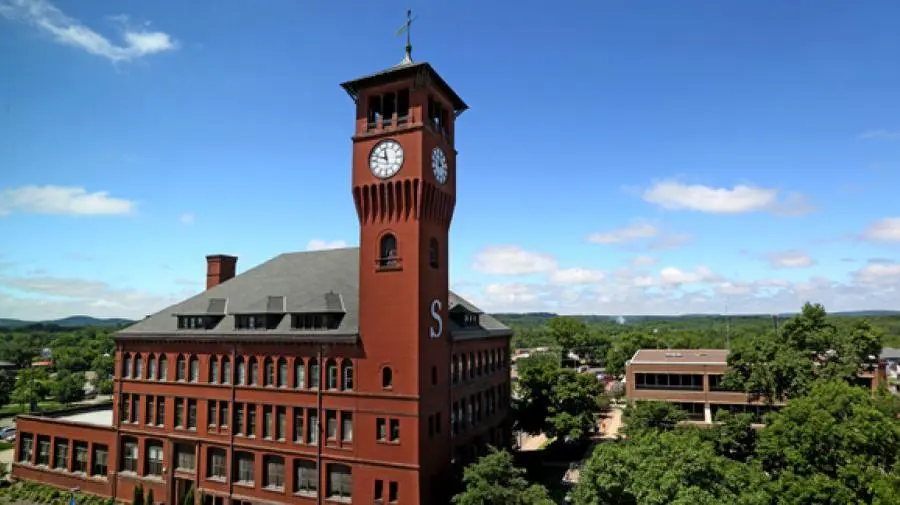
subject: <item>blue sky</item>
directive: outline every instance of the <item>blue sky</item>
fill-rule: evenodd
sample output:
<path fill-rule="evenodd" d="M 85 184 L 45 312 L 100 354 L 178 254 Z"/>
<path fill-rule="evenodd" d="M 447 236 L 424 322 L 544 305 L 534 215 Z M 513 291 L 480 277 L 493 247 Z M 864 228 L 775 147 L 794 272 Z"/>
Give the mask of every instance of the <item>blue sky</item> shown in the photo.
<path fill-rule="evenodd" d="M 0 317 L 40 319 L 76 314 L 140 317 L 203 288 L 206 253 L 236 253 L 241 271 L 282 252 L 358 243 L 349 179 L 353 104 L 337 84 L 400 62 L 404 40 L 394 35 L 410 6 L 418 16 L 413 28 L 414 60 L 428 60 L 472 107 L 457 123 L 459 199 L 451 233 L 451 284 L 488 310 L 610 314 L 789 311 L 812 299 L 832 310 L 897 308 L 900 297 L 900 66 L 899 3 L 868 1 L 865 9 L 840 1 L 699 2 L 518 2 L 515 7 L 474 1 L 443 2 L 143 1 L 0 0 L 0 262 Z"/>

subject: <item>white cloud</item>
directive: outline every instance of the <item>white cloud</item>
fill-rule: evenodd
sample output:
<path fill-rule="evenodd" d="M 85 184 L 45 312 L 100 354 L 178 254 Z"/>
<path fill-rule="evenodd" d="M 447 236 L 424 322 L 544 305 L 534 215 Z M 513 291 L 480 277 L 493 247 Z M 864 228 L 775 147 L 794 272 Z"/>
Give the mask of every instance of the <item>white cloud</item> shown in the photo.
<path fill-rule="evenodd" d="M 8 215 L 14 212 L 45 214 L 89 215 L 117 215 L 130 214 L 136 205 L 133 201 L 111 197 L 104 191 L 89 193 L 83 188 L 77 187 L 43 186 L 25 186 L 20 188 L 0 190 L 0 216 Z"/>
<path fill-rule="evenodd" d="M 183 225 L 188 226 L 190 226 L 194 224 L 195 220 L 195 215 L 192 213 L 185 213 L 180 216 L 180 221 Z"/>
<path fill-rule="evenodd" d="M 142 27 L 135 28 L 128 25 L 127 17 L 119 16 L 115 19 L 121 24 L 123 44 L 117 44 L 75 19 L 68 16 L 52 4 L 44 0 L 0 0 L 0 15 L 8 19 L 29 24 L 53 37 L 57 42 L 84 50 L 89 53 L 103 57 L 115 62 L 133 60 L 149 55 L 177 49 L 177 43 L 169 34 L 159 31 L 149 31 Z"/>
<path fill-rule="evenodd" d="M 478 272 L 496 275 L 522 275 L 551 272 L 557 269 L 557 261 L 551 255 L 527 251 L 516 245 L 500 245 L 498 246 L 489 246 L 477 253 L 471 268 Z"/>
<path fill-rule="evenodd" d="M 665 285 L 676 285 L 712 282 L 721 278 L 714 273 L 707 267 L 702 265 L 697 267 L 692 271 L 686 271 L 673 267 L 667 267 L 660 270 L 658 278 L 658 284 Z"/>
<path fill-rule="evenodd" d="M 780 190 L 773 188 L 764 188 L 748 185 L 737 185 L 732 188 L 714 187 L 697 184 L 689 185 L 673 180 L 668 180 L 655 183 L 641 194 L 644 200 L 667 210 L 686 210 L 699 212 L 732 214 L 765 211 L 781 214 L 795 215 L 810 212 L 812 207 L 803 195 L 796 193 L 788 194 L 786 198 L 779 200 Z"/>
<path fill-rule="evenodd" d="M 862 139 L 875 140 L 900 140 L 900 130 L 894 131 L 887 130 L 883 129 L 877 129 L 864 132 L 857 136 Z"/>
<path fill-rule="evenodd" d="M 567 268 L 553 271 L 549 277 L 550 284 L 565 285 L 577 285 L 592 284 L 600 282 L 606 277 L 602 271 L 580 268 Z"/>
<path fill-rule="evenodd" d="M 647 245 L 648 249 L 655 251 L 669 250 L 681 247 L 691 241 L 692 236 L 687 234 L 668 234 L 652 241 Z"/>
<path fill-rule="evenodd" d="M 766 257 L 771 268 L 776 269 L 806 268 L 816 264 L 815 260 L 805 253 L 800 251 L 785 251 L 770 253 Z"/>
<path fill-rule="evenodd" d="M 648 256 L 636 256 L 629 261 L 632 266 L 650 266 L 655 265 L 658 261 L 656 258 Z"/>
<path fill-rule="evenodd" d="M 641 239 L 656 237 L 659 233 L 659 229 L 655 225 L 640 221 L 634 221 L 629 226 L 622 228 L 593 234 L 588 237 L 589 242 L 601 244 L 614 244 L 630 242 Z"/>
<path fill-rule="evenodd" d="M 862 235 L 864 239 L 875 241 L 885 241 L 900 242 L 900 217 L 889 217 L 877 221 L 869 225 Z"/>
<path fill-rule="evenodd" d="M 55 277 L 46 275 L 17 277 L 7 276 L 0 277 L 0 311 L 4 316 L 28 320 L 42 320 L 53 319 L 75 315 L 87 315 L 95 317 L 117 317 L 138 319 L 162 309 L 194 294 L 203 287 L 197 284 L 198 288 L 193 290 L 185 289 L 170 293 L 154 293 L 133 289 L 113 286 L 105 282 L 85 279 Z"/>
<path fill-rule="evenodd" d="M 330 241 L 321 239 L 313 239 L 308 242 L 306 248 L 308 251 L 321 250 L 336 249 L 343 248 L 347 247 L 347 243 L 342 240 L 334 240 Z"/>

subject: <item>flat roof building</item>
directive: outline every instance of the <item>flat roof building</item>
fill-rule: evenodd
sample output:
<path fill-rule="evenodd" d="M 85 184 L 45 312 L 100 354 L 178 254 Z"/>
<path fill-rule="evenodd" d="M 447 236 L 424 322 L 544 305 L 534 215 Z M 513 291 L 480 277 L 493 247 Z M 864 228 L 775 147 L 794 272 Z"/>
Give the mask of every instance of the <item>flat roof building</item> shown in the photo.
<path fill-rule="evenodd" d="M 742 391 L 732 391 L 723 386 L 722 381 L 727 368 L 728 349 L 639 349 L 626 365 L 626 397 L 631 400 L 649 400 L 673 402 L 687 412 L 691 421 L 711 424 L 719 410 L 752 413 L 756 422 L 762 422 L 763 415 L 783 405 L 777 402 L 771 405 Z M 884 379 L 884 366 L 877 368 L 867 368 L 860 372 L 858 381 L 874 391 Z"/>

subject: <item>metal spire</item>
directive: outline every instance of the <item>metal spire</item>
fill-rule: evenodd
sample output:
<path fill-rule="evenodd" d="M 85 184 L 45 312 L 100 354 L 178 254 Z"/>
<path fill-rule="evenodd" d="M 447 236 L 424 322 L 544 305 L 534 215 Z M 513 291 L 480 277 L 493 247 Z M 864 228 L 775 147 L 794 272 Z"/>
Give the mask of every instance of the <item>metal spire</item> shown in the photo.
<path fill-rule="evenodd" d="M 407 19 L 405 24 L 397 30 L 396 35 L 399 36 L 406 32 L 406 42 L 404 59 L 401 61 L 400 65 L 406 65 L 414 63 L 411 56 L 412 51 L 411 38 L 411 24 L 417 18 L 412 16 L 412 12 L 410 8 L 407 12 Z"/>

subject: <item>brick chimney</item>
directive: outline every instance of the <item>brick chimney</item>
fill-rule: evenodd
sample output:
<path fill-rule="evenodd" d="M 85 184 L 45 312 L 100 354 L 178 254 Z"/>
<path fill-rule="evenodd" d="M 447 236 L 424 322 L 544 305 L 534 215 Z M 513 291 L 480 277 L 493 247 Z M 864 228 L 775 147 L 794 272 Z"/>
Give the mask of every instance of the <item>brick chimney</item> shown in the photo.
<path fill-rule="evenodd" d="M 218 254 L 219 255 L 210 255 L 206 257 L 207 261 L 207 289 L 214 287 L 234 277 L 236 273 L 236 263 L 238 258 L 234 256 Z"/>

